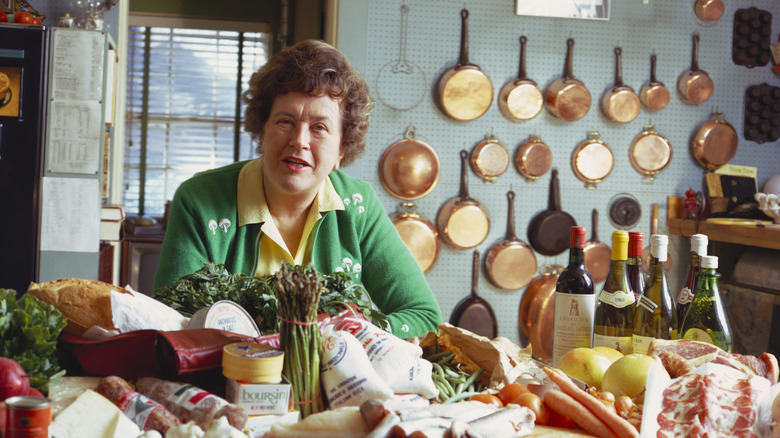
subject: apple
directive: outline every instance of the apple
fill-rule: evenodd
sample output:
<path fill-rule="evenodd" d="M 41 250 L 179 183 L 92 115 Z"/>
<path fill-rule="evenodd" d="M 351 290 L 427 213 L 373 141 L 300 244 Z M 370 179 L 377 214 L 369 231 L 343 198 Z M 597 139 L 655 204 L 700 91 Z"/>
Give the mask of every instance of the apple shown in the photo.
<path fill-rule="evenodd" d="M 0 402 L 12 396 L 26 395 L 30 388 L 29 379 L 24 370 L 19 364 L 12 359 L 8 358 L 0 357 Z"/>
<path fill-rule="evenodd" d="M 601 389 L 603 376 L 606 370 L 612 365 L 612 361 L 603 353 L 591 348 L 584 347 L 580 347 L 571 350 L 562 357 L 558 367 L 561 370 L 571 377 L 578 379 L 584 382 L 589 386 Z"/>
<path fill-rule="evenodd" d="M 644 354 L 633 353 L 622 357 L 614 362 L 606 371 L 603 376 L 601 390 L 610 392 L 617 398 L 624 395 L 633 399 L 636 404 L 642 404 L 643 402 L 648 373 L 651 367 L 657 363 L 655 358 Z M 666 372 L 662 365 L 660 369 Z"/>

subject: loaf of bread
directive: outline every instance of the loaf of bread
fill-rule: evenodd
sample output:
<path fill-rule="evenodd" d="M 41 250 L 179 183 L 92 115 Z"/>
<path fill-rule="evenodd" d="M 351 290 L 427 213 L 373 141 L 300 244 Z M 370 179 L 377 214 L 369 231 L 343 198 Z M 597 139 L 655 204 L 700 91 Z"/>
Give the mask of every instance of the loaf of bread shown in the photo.
<path fill-rule="evenodd" d="M 131 293 L 123 288 L 99 281 L 74 278 L 65 278 L 41 283 L 31 283 L 26 292 L 55 307 L 64 315 L 68 322 L 63 332 L 81 337 L 87 329 L 93 326 L 98 326 L 108 330 L 114 330 L 113 318 L 111 304 L 111 290 L 123 293 Z"/>

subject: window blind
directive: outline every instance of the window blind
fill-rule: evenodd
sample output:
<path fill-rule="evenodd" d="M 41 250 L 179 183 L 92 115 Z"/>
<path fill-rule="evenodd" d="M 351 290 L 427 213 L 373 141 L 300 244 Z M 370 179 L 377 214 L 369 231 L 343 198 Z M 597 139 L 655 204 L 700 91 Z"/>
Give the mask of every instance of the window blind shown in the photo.
<path fill-rule="evenodd" d="M 243 130 L 244 104 L 240 102 L 240 95 L 246 88 L 251 74 L 267 61 L 270 48 L 269 34 L 262 32 L 254 32 L 172 27 L 130 26 L 128 47 L 127 104 L 124 187 L 124 206 L 129 215 L 163 216 L 165 206 L 181 183 L 198 172 L 255 157 L 255 145 Z"/>

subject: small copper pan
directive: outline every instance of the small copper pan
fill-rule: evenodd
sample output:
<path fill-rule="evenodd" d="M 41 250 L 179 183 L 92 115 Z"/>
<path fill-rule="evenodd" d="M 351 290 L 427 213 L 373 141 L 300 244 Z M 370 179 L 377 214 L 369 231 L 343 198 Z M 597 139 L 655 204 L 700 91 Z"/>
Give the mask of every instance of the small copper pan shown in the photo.
<path fill-rule="evenodd" d="M 622 71 L 622 47 L 616 47 L 614 51 L 615 55 L 615 81 L 613 86 L 604 92 L 602 96 L 601 103 L 602 110 L 607 117 L 611 120 L 618 123 L 628 123 L 634 120 L 638 115 L 640 111 L 640 100 L 633 88 L 627 85 L 623 82 Z"/>
<path fill-rule="evenodd" d="M 463 149 L 460 153 L 461 161 L 461 171 L 460 192 L 458 196 L 449 200 L 443 204 L 438 213 L 436 222 L 439 235 L 445 245 L 454 249 L 469 249 L 477 246 L 485 240 L 490 230 L 490 222 L 487 209 L 479 200 L 469 197 L 467 178 L 467 161 L 468 153 Z"/>
<path fill-rule="evenodd" d="M 510 160 L 510 156 L 506 147 L 492 134 L 487 134 L 483 140 L 481 141 L 472 149 L 470 157 L 470 163 L 473 171 L 486 183 L 492 183 L 507 170 Z"/>
<path fill-rule="evenodd" d="M 698 62 L 698 50 L 700 37 L 697 31 L 692 36 L 693 41 L 692 48 L 692 61 L 690 70 L 684 72 L 678 79 L 677 88 L 685 102 L 696 105 L 700 104 L 708 100 L 711 96 L 714 90 L 714 83 L 706 71 L 700 69 Z"/>
<path fill-rule="evenodd" d="M 558 265 L 554 266 L 544 265 L 540 273 L 526 288 L 521 299 L 518 315 L 518 333 L 520 339 L 527 339 L 532 347 L 532 355 L 537 359 L 548 363 L 552 360 L 554 322 L 555 292 L 557 280 L 564 267 Z"/>
<path fill-rule="evenodd" d="M 527 36 L 520 36 L 520 58 L 519 73 L 517 78 L 505 84 L 500 91 L 498 101 L 500 111 L 509 121 L 520 121 L 532 119 L 539 114 L 543 105 L 544 98 L 536 83 L 527 76 L 526 69 L 526 63 L 525 48 L 527 41 Z"/>
<path fill-rule="evenodd" d="M 656 66 L 657 56 L 653 53 L 650 58 L 650 77 L 649 82 L 643 85 L 640 91 L 640 100 L 645 107 L 653 111 L 657 111 L 666 107 L 670 100 L 670 93 L 664 84 L 656 79 Z"/>
<path fill-rule="evenodd" d="M 694 12 L 698 19 L 705 23 L 712 23 L 717 21 L 724 15 L 725 8 L 721 0 L 697 0 L 694 6 Z"/>
<path fill-rule="evenodd" d="M 470 331 L 473 333 L 492 339 L 498 335 L 497 320 L 494 311 L 488 302 L 477 294 L 479 273 L 479 251 L 474 249 L 472 261 L 472 275 L 471 294 L 460 301 L 453 310 L 450 320 L 450 324 Z"/>
<path fill-rule="evenodd" d="M 584 83 L 578 79 L 573 74 L 573 55 L 574 39 L 570 37 L 567 41 L 567 52 L 563 75 L 562 77 L 552 82 L 545 90 L 545 106 L 552 115 L 566 121 L 575 121 L 584 117 L 589 110 L 591 103 L 591 95 Z"/>
<path fill-rule="evenodd" d="M 599 283 L 605 280 L 609 270 L 611 254 L 611 248 L 605 243 L 600 241 L 598 237 L 598 210 L 594 208 L 592 211 L 592 224 L 591 239 L 586 244 L 584 250 L 584 260 L 586 268 L 591 275 L 594 283 Z"/>
<path fill-rule="evenodd" d="M 595 189 L 598 183 L 604 180 L 611 172 L 614 166 L 614 156 L 611 149 L 605 142 L 601 140 L 599 133 L 595 132 L 591 132 L 586 140 L 580 143 L 575 149 L 572 154 L 571 161 L 571 167 L 576 177 L 585 183 L 585 187 L 589 189 Z"/>
<path fill-rule="evenodd" d="M 653 181 L 658 173 L 665 169 L 671 161 L 672 155 L 672 149 L 670 141 L 665 137 L 657 132 L 652 125 L 644 126 L 643 131 L 634 138 L 629 149 L 629 159 L 633 168 L 639 173 L 644 176 L 645 181 Z"/>
<path fill-rule="evenodd" d="M 726 121 L 722 113 L 716 112 L 712 114 L 714 118 L 701 126 L 694 137 L 692 144 L 693 153 L 695 158 L 701 165 L 710 170 L 715 170 L 727 164 L 735 155 L 737 151 L 738 141 L 738 136 L 733 126 Z"/>
<path fill-rule="evenodd" d="M 392 195 L 403 200 L 414 200 L 422 198 L 431 192 L 437 185 L 440 174 L 440 165 L 437 153 L 431 146 L 417 139 L 417 133 L 412 125 L 406 131 L 404 139 L 396 142 L 386 149 L 382 156 L 379 166 L 380 179 L 384 188 Z"/>
<path fill-rule="evenodd" d="M 507 231 L 505 239 L 492 246 L 486 255 L 484 261 L 485 270 L 488 278 L 494 286 L 507 290 L 517 290 L 527 285 L 533 278 L 537 270 L 537 261 L 533 249 L 527 244 L 518 238 L 515 231 L 514 208 L 515 193 L 511 190 L 507 194 L 508 203 L 507 224 Z"/>
<path fill-rule="evenodd" d="M 438 260 L 441 248 L 441 242 L 438 236 L 438 233 L 433 223 L 425 217 L 416 212 L 416 204 L 413 202 L 402 202 L 400 205 L 400 212 L 391 217 L 392 222 L 404 242 L 421 268 L 425 273 L 429 272 L 435 265 Z"/>
<path fill-rule="evenodd" d="M 548 145 L 535 135 L 531 135 L 528 140 L 523 143 L 519 146 L 515 156 L 515 165 L 518 172 L 529 182 L 534 182 L 546 173 L 551 168 L 552 162 L 552 152 Z"/>

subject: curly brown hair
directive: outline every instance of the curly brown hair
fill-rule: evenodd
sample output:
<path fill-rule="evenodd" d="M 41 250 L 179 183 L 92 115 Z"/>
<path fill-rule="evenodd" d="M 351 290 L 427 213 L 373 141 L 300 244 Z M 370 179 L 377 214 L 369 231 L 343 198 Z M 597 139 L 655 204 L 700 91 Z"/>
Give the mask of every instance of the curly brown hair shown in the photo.
<path fill-rule="evenodd" d="M 327 43 L 317 40 L 305 40 L 284 49 L 273 57 L 250 78 L 249 89 L 244 92 L 242 98 L 246 105 L 244 130 L 250 133 L 253 139 L 260 142 L 264 132 L 264 126 L 268 119 L 275 97 L 294 91 L 316 96 L 326 93 L 335 99 L 341 99 L 342 127 L 342 146 L 344 153 L 340 166 L 346 166 L 352 162 L 366 149 L 365 134 L 369 125 L 369 116 L 373 108 L 366 81 L 350 64 L 341 52 Z"/>

